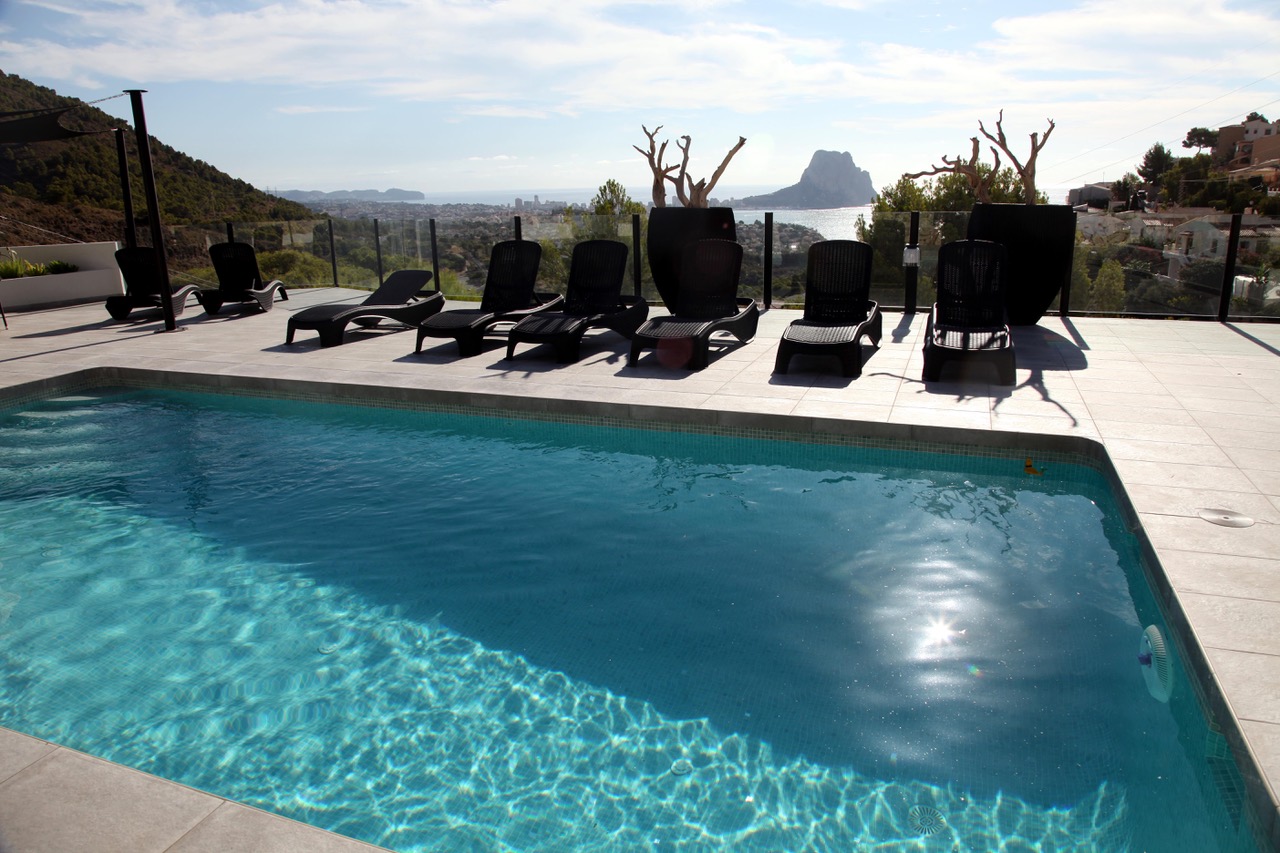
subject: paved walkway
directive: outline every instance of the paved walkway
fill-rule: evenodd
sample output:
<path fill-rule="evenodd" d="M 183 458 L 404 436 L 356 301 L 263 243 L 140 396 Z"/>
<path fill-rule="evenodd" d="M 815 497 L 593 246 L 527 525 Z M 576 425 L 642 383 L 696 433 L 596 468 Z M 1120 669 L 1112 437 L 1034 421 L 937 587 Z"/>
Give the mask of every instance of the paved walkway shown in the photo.
<path fill-rule="evenodd" d="M 346 396 L 446 397 L 451 403 L 587 411 L 625 417 L 866 434 L 1016 447 L 1045 447 L 1045 435 L 1093 441 L 1103 446 L 1169 580 L 1174 609 L 1184 614 L 1215 680 L 1206 695 L 1225 711 L 1227 737 L 1262 769 L 1250 788 L 1280 850 L 1275 794 L 1280 780 L 1280 358 L 1280 325 L 1048 318 L 1035 328 L 1017 329 L 1018 385 L 1013 389 L 991 386 L 980 378 L 926 385 L 920 383 L 923 316 L 886 315 L 884 345 L 868 356 L 862 377 L 849 381 L 797 358 L 788 377 L 772 374 L 776 342 L 793 312 L 769 311 L 749 346 L 716 348 L 709 368 L 697 373 L 664 369 L 650 352 L 634 370 L 625 367 L 625 343 L 611 333 L 588 339 L 580 363 L 562 366 L 526 347 L 509 363 L 497 346 L 474 358 L 456 359 L 452 345 L 429 340 L 423 355 L 413 355 L 413 333 L 349 333 L 347 345 L 321 350 L 311 332 L 289 347 L 282 345 L 288 314 L 311 304 L 363 297 L 347 290 L 300 290 L 270 313 L 207 317 L 194 306 L 180 320 L 182 332 L 160 333 L 156 318 L 117 325 L 96 305 L 14 315 L 0 337 L 0 397 L 27 382 L 47 382 L 86 368 L 138 369 L 287 391 L 291 380 Z M 0 728 L 0 850 L 10 853 L 40 851 L 367 850 L 374 849 Z M 1249 527 L 1216 526 L 1197 514 L 1203 507 L 1232 510 L 1256 521 Z"/>

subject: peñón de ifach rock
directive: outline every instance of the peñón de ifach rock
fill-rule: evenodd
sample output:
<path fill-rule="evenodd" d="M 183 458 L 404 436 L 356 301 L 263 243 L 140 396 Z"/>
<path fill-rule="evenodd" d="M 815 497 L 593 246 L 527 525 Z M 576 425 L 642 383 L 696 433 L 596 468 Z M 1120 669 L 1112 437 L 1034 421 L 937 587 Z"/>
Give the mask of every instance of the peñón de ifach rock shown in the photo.
<path fill-rule="evenodd" d="M 874 201 L 876 195 L 869 173 L 857 167 L 849 152 L 840 152 L 820 150 L 815 152 L 799 183 L 769 194 L 748 197 L 735 201 L 735 206 L 742 208 L 824 209 L 865 205 Z"/>

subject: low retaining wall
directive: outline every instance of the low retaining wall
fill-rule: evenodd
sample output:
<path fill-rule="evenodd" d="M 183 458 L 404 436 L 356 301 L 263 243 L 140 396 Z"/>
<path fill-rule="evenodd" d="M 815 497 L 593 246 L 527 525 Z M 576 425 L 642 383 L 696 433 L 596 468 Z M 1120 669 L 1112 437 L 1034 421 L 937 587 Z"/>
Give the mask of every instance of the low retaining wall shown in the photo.
<path fill-rule="evenodd" d="M 14 253 L 19 258 L 34 264 L 61 261 L 78 266 L 78 272 L 16 278 L 0 280 L 0 303 L 7 311 L 28 310 L 105 301 L 110 296 L 125 294 L 124 282 L 113 255 L 119 244 L 112 242 L 68 244 L 0 248 L 0 261 Z"/>

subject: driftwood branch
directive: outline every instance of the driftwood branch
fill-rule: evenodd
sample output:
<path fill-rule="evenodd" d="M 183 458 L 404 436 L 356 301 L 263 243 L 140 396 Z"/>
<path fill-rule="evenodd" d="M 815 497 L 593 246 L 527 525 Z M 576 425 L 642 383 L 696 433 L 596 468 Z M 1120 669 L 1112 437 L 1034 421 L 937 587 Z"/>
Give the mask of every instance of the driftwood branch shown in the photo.
<path fill-rule="evenodd" d="M 658 126 L 651 132 L 642 124 L 642 129 L 649 141 L 649 147 L 648 152 L 638 146 L 633 146 L 639 153 L 646 157 L 653 174 L 652 195 L 654 206 L 659 207 L 664 207 L 666 202 L 665 183 L 677 166 L 664 166 L 665 153 L 668 142 L 664 140 L 659 147 L 656 141 L 656 136 L 663 126 Z"/>
<path fill-rule="evenodd" d="M 945 156 L 941 158 L 943 166 L 933 166 L 931 170 L 907 175 L 912 180 L 922 177 L 944 174 L 958 174 L 966 177 L 977 201 L 985 203 L 990 202 L 990 190 L 996 179 L 1000 166 L 999 152 L 993 147 L 991 148 L 995 161 L 994 167 L 984 175 L 979 167 L 980 145 L 977 137 L 971 137 L 972 151 L 969 160 L 964 162 L 959 155 L 953 159 Z"/>
<path fill-rule="evenodd" d="M 735 146 L 729 151 L 713 174 L 709 182 L 700 182 L 700 185 L 704 185 L 699 192 L 694 206 L 705 207 L 709 205 L 709 196 L 733 157 L 746 143 L 746 138 L 741 136 Z"/>
<path fill-rule="evenodd" d="M 991 135 L 979 120 L 980 131 L 987 139 L 994 143 L 1008 156 L 1019 176 L 1023 185 L 1025 203 L 1031 205 L 1036 204 L 1036 161 L 1039 153 L 1047 142 L 1055 126 L 1053 119 L 1048 119 L 1048 127 L 1041 138 L 1038 133 L 1030 133 L 1031 150 L 1025 164 L 1019 161 L 1010 148 L 1002 126 L 1003 110 L 1001 110 L 996 123 L 996 135 Z"/>
<path fill-rule="evenodd" d="M 724 172 L 732 158 L 746 143 L 745 137 L 740 137 L 736 145 L 727 153 L 709 181 L 704 179 L 695 182 L 687 172 L 690 158 L 691 137 L 687 135 L 679 137 L 676 144 L 683 154 L 679 165 L 665 165 L 666 140 L 658 145 L 656 137 L 662 126 L 658 126 L 651 132 L 642 124 L 642 128 L 649 141 L 648 151 L 638 146 L 632 146 L 646 158 L 653 174 L 652 196 L 655 207 L 664 207 L 666 203 L 665 183 L 669 182 L 674 185 L 677 197 L 683 206 L 706 208 L 709 204 L 709 195 Z"/>

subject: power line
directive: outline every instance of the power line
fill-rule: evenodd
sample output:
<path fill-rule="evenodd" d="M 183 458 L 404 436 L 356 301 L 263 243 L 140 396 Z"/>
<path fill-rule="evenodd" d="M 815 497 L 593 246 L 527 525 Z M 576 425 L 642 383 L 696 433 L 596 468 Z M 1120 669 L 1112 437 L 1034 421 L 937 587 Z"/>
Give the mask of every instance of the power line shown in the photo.
<path fill-rule="evenodd" d="M 1280 74 L 1280 69 L 1270 74 L 1218 96 L 1210 100 L 1159 121 L 1114 140 L 1053 164 L 1055 167 L 1060 166 L 1117 143 L 1157 127 L 1189 113 L 1202 108 L 1222 99 Z M 1264 103 L 1264 107 L 1270 105 Z"/>
<path fill-rule="evenodd" d="M 1130 154 L 1123 158 L 1104 165 L 1095 167 L 1084 173 L 1081 173 L 1065 180 L 1069 182 L 1077 180 L 1090 174 L 1101 170 L 1103 171 L 1126 161 L 1131 161 L 1137 157 L 1141 156 L 1141 154 Z M 1102 149 L 1115 142 L 1105 145 L 1099 146 L 1067 160 L 1060 162 L 1065 163 Z M 1131 137 L 1137 134 L 1145 131 L 1164 123 L 1163 121 L 1142 129 L 1117 140 L 1114 142 L 1122 141 Z M 1263 104 L 1250 112 L 1260 112 L 1265 108 L 1269 107 L 1277 103 L 1280 103 L 1280 99 L 1276 99 Z M 1232 117 L 1214 123 L 1218 126 L 1222 126 L 1226 124 L 1234 118 L 1238 117 L 1241 113 L 1235 113 Z M 1267 77 L 1276 76 L 1280 71 L 1278 71 Z M 1179 116 L 1173 116 L 1164 121 L 1168 121 L 1174 118 Z M 1177 115 L 1184 115 L 1186 112 Z M 1264 76 L 1263 80 L 1268 79 Z M 1213 103 L 1211 101 L 1205 103 Z M 1228 92 L 1228 95 L 1233 93 Z M 1198 107 L 1191 109 L 1198 109 Z M 1254 81 L 1255 83 L 1260 81 Z M 1240 91 L 1238 89 L 1234 91 Z M 1191 110 L 1185 111 L 1190 112 Z"/>

